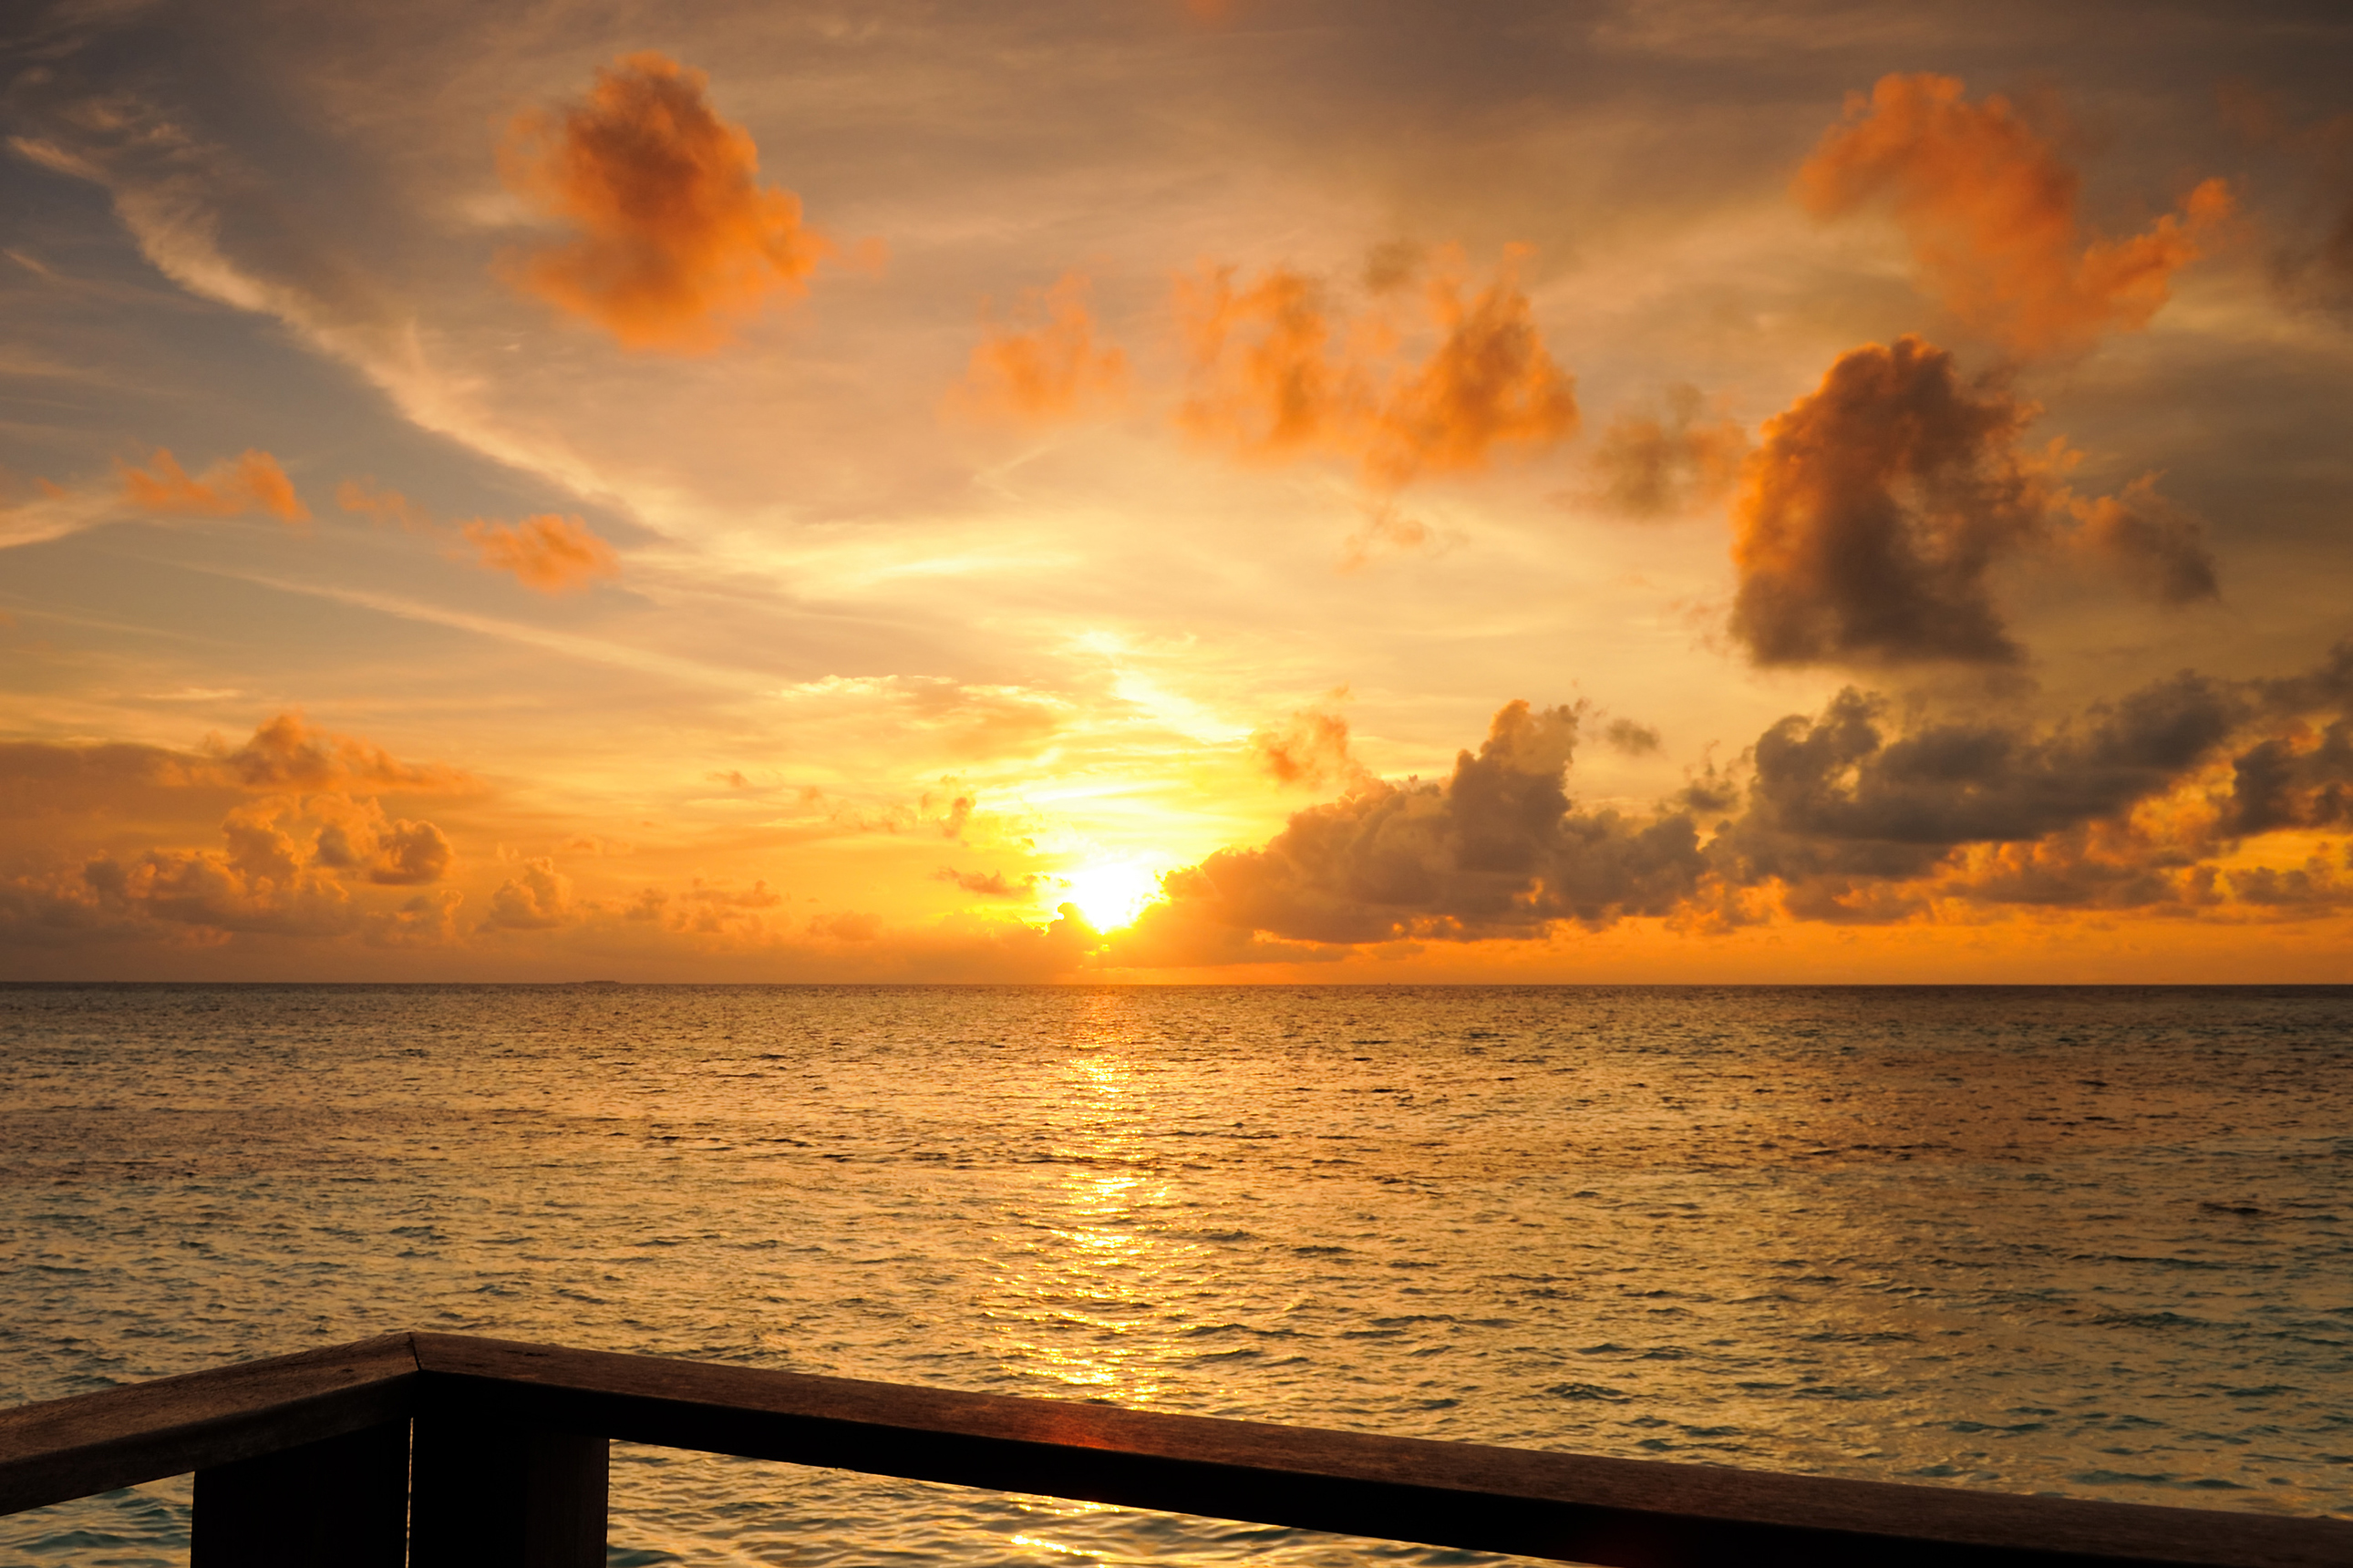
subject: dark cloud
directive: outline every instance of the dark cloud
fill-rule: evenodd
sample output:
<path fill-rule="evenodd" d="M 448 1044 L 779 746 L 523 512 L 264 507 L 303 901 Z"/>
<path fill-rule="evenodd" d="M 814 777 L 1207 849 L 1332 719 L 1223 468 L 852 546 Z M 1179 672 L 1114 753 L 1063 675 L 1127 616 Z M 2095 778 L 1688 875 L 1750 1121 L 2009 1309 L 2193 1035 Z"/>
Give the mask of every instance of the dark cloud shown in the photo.
<path fill-rule="evenodd" d="M 1578 738 L 1578 710 L 1513 702 L 1498 712 L 1477 754 L 1462 752 L 1446 783 L 1368 783 L 1336 802 L 1303 810 L 1263 849 L 1223 851 L 1166 880 L 1169 903 L 1148 910 L 1121 951 L 1157 951 L 1180 926 L 1267 933 L 1285 942 L 1345 943 L 1535 935 L 1563 919 L 1599 924 L 1630 913 L 1664 913 L 1690 891 L 1704 868 L 1692 822 L 1677 816 L 1641 825 L 1613 813 L 1573 810 L 1566 792 L 1566 773 Z M 1194 942 L 1191 950 L 1205 954 L 1220 951 L 1215 943 Z M 1247 947 L 1247 937 L 1224 942 L 1226 952 Z"/>
<path fill-rule="evenodd" d="M 2216 596 L 2215 568 L 2196 520 L 2163 499 L 2146 477 L 2114 497 L 2078 498 L 2059 480 L 2072 456 L 2059 447 L 2032 458 L 2021 452 L 2018 439 L 2037 411 L 1991 379 L 1964 380 L 1951 354 L 1911 335 L 1842 353 L 1818 387 L 1768 422 L 1746 465 L 1733 552 L 1739 578 L 1729 628 L 1758 665 L 2012 663 L 2023 657 L 1995 599 L 1996 571 L 2007 561 L 2056 552 L 2111 569 L 2159 601 L 2176 605 Z"/>
<path fill-rule="evenodd" d="M 2284 829 L 2337 827 L 2353 824 L 2353 722 L 2339 717 L 2316 731 L 2301 725 L 2257 742 L 2232 758 L 2232 781 L 2221 830 L 2235 836 L 2249 836 Z"/>
<path fill-rule="evenodd" d="M 1165 879 L 1166 900 L 1115 939 L 1104 962 L 1133 967 L 1314 961 L 1352 945 L 1541 936 L 1567 922 L 1596 928 L 1632 916 L 1672 916 L 1701 925 L 1747 922 L 1775 906 L 1795 919 L 1859 924 L 1920 918 L 1942 900 L 2040 908 L 2198 910 L 2239 900 L 2318 910 L 2353 887 L 2327 868 L 2294 872 L 2217 866 L 2233 837 L 2353 822 L 2353 639 L 2310 672 L 2281 681 L 2230 681 L 2185 671 L 2048 725 L 2010 716 L 1923 712 L 1905 721 L 1885 697 L 1849 687 L 1814 716 L 1793 715 L 1770 727 L 1731 769 L 1710 768 L 1646 816 L 1578 808 L 1568 795 L 1568 772 L 1582 729 L 1579 710 L 1506 705 L 1476 755 L 1462 752 L 1445 783 L 1365 781 L 1338 801 L 1304 809 L 1261 849 L 1229 849 Z"/>
<path fill-rule="evenodd" d="M 2145 477 L 2129 484 L 2120 495 L 2084 501 L 2069 497 L 2065 504 L 2078 523 L 2071 541 L 2078 551 L 2096 562 L 2110 566 L 2159 603 L 2179 605 L 2220 596 L 2216 563 L 2206 544 L 2200 521 L 2157 492 L 2153 478 Z"/>
<path fill-rule="evenodd" d="M 2308 857 L 2304 865 L 2289 868 L 2255 867 L 2232 873 L 2228 879 L 2232 894 L 2240 902 L 2270 912 L 2294 915 L 2329 912 L 2353 904 L 2353 845 L 2348 846 L 2337 859 L 2320 852 Z"/>
<path fill-rule="evenodd" d="M 2015 721 L 1931 720 L 1897 733 L 1883 699 L 1849 687 L 1814 719 L 1792 716 L 1773 726 L 1752 747 L 1746 810 L 1710 843 L 1710 858 L 1729 879 L 1746 886 L 1769 880 L 1797 883 L 1825 878 L 1884 879 L 1923 877 L 1960 845 L 2035 841 L 2095 819 L 2111 818 L 2170 790 L 2213 756 L 2253 709 L 2246 693 L 2234 686 L 2184 672 L 2045 731 Z"/>
<path fill-rule="evenodd" d="M 2009 456 L 2031 411 L 1997 387 L 1964 384 L 1949 353 L 1907 335 L 1890 346 L 1868 345 L 1841 355 L 1816 390 L 1767 424 L 1761 447 L 1749 459 L 1733 552 L 1740 574 L 1731 628 L 1758 664 L 1924 661 L 2010 662 L 2021 656 L 1992 601 L 1989 575 L 1998 559 L 2031 541 L 2039 525 L 2042 498 Z"/>
<path fill-rule="evenodd" d="M 1653 754 L 1661 750 L 1663 742 L 1659 730 L 1620 717 L 1609 721 L 1602 731 L 1603 740 L 1613 749 L 1628 755 Z"/>

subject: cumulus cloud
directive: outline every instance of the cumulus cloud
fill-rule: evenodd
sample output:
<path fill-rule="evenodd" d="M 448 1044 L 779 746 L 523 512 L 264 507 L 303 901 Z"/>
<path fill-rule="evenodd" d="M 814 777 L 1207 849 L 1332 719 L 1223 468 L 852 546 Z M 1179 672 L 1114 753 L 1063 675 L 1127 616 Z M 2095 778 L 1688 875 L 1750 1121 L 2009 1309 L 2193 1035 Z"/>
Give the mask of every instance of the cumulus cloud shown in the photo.
<path fill-rule="evenodd" d="M 222 825 L 226 850 L 151 849 L 124 862 L 109 854 L 85 865 L 81 877 L 102 907 L 206 932 L 334 936 L 353 930 L 358 917 L 343 886 L 310 868 L 297 841 L 278 824 L 284 808 L 267 803 L 233 811 Z"/>
<path fill-rule="evenodd" d="M 1956 316 L 2025 353 L 2082 349 L 2105 331 L 2137 330 L 2168 300 L 2172 274 L 2198 257 L 2233 207 L 2227 184 L 2210 178 L 2146 232 L 2120 241 L 2085 237 L 2079 219 L 2079 175 L 2007 100 L 1996 94 L 1972 105 L 1953 78 L 1922 73 L 1883 76 L 1869 96 L 1851 95 L 1843 121 L 1827 134 L 1795 178 L 1796 195 L 1816 216 L 1838 217 L 1883 197 L 1905 231 L 1925 283 Z"/>
<path fill-rule="evenodd" d="M 2214 570 L 2195 521 L 2162 500 L 2147 479 L 2115 498 L 2077 499 L 2058 481 L 2052 463 L 2022 456 L 2017 440 L 2037 410 L 1990 381 L 1964 381 L 1948 353 L 1908 335 L 1889 345 L 1868 344 L 1840 356 L 1820 385 L 1767 423 L 1744 469 L 1732 549 L 1738 577 L 1730 629 L 1757 664 L 2011 662 L 2021 655 L 1993 597 L 1996 565 L 2033 549 L 2063 543 L 2085 559 L 2106 563 L 2168 604 L 2214 596 Z"/>
<path fill-rule="evenodd" d="M 1117 346 L 1101 342 L 1088 302 L 1089 279 L 1071 271 L 1048 289 L 1026 291 L 1011 322 L 992 323 L 972 355 L 965 382 L 951 401 L 954 407 L 974 416 L 1041 424 L 1067 420 L 1117 409 L 1126 396 L 1129 371 L 1126 356 Z"/>
<path fill-rule="evenodd" d="M 1704 868 L 1693 822 L 1680 814 L 1640 824 L 1611 811 L 1588 812 L 1571 806 L 1565 777 L 1579 737 L 1579 710 L 1513 702 L 1498 711 L 1478 752 L 1460 752 L 1451 777 L 1442 783 L 1371 781 L 1334 803 L 1301 810 L 1262 849 L 1226 850 L 1166 879 L 1166 903 L 1147 909 L 1124 943 L 1131 963 L 1146 952 L 1161 963 L 1230 961 L 1232 932 L 1263 933 L 1284 942 L 1331 944 L 1535 935 L 1564 920 L 1599 924 L 1630 913 L 1664 914 L 1692 890 Z"/>
<path fill-rule="evenodd" d="M 309 803 L 311 813 L 332 817 L 315 835 L 313 863 L 335 870 L 364 871 L 371 882 L 390 886 L 416 886 L 438 881 L 447 874 L 455 854 L 441 828 L 430 822 L 388 818 L 375 800 L 356 802 L 332 796 Z"/>
<path fill-rule="evenodd" d="M 452 858 L 452 849 L 446 837 L 437 826 L 429 822 L 396 819 L 380 835 L 368 872 L 371 881 L 383 885 L 404 886 L 438 881 L 445 874 Z"/>
<path fill-rule="evenodd" d="M 2337 858 L 2317 850 L 2298 866 L 2284 868 L 2260 866 L 2232 871 L 2227 880 L 2237 901 L 2264 910 L 2290 914 L 2331 912 L 2353 905 L 2353 845 L 2347 845 Z"/>
<path fill-rule="evenodd" d="M 611 545 L 589 530 L 581 519 L 550 513 L 528 517 L 514 524 L 477 520 L 462 526 L 462 536 L 476 552 L 478 563 L 486 569 L 511 573 L 525 586 L 552 595 L 587 590 L 598 581 L 618 577 L 619 561 Z"/>
<path fill-rule="evenodd" d="M 1705 401 L 1696 388 L 1680 384 L 1668 389 L 1666 417 L 1633 412 L 1618 416 L 1599 437 L 1588 463 L 1595 479 L 1593 499 L 1601 508 L 1620 516 L 1646 521 L 1674 517 L 1723 500 L 1734 490 L 1749 444 L 1746 430 L 1732 419 L 1704 417 Z"/>
<path fill-rule="evenodd" d="M 276 459 L 269 453 L 250 448 L 237 458 L 217 463 L 200 479 L 189 477 L 168 449 L 158 448 L 144 468 L 118 464 L 124 499 L 133 506 L 155 513 L 225 517 L 261 512 L 295 526 L 310 521 L 311 514 Z"/>
<path fill-rule="evenodd" d="M 1191 362 L 1189 386 L 1176 414 L 1178 426 L 1205 446 L 1248 462 L 1278 462 L 1322 453 L 1354 459 L 1375 489 L 1391 492 L 1422 475 L 1477 470 L 1503 448 L 1541 451 L 1572 437 L 1579 421 L 1573 382 L 1547 349 L 1516 274 L 1524 248 L 1511 247 L 1486 285 L 1471 287 L 1459 252 L 1444 252 L 1422 288 L 1422 333 L 1436 340 L 1418 363 L 1404 358 L 1409 335 L 1379 308 L 1345 317 L 1322 280 L 1278 267 L 1244 284 L 1231 267 L 1212 267 L 1177 282 L 1176 310 Z"/>
<path fill-rule="evenodd" d="M 70 876 L 18 875 L 0 889 L 0 928 L 21 924 L 17 936 L 44 947 L 144 942 L 204 947 L 255 936 L 333 941 L 356 935 L 375 945 L 411 945 L 449 940 L 449 914 L 462 899 L 454 890 L 420 894 L 396 909 L 370 910 L 353 897 L 347 879 L 364 871 L 369 883 L 404 887 L 439 879 L 451 861 L 448 840 L 433 824 L 386 820 L 374 801 L 278 795 L 234 806 L 220 822 L 218 848 L 158 845 L 131 853 L 116 849 L 85 858 Z M 326 818 L 314 835 L 302 826 Z"/>
<path fill-rule="evenodd" d="M 522 931 L 551 929 L 565 924 L 573 913 L 571 880 L 557 872 L 549 858 L 526 858 L 518 873 L 503 881 L 492 895 L 484 928 Z"/>
<path fill-rule="evenodd" d="M 1731 630 L 1762 665 L 1856 659 L 1895 663 L 1935 658 L 2006 662 L 2020 656 L 1991 600 L 1987 575 L 1999 557 L 2023 545 L 2037 530 L 2040 497 L 2009 454 L 2032 411 L 1997 388 L 1964 384 L 1949 353 L 1908 335 L 1889 347 L 1867 345 L 1841 356 L 1818 389 L 1767 423 L 1747 468 L 1736 521 L 1735 561 L 1740 576 Z"/>
<path fill-rule="evenodd" d="M 2250 836 L 2284 829 L 2353 826 L 2353 721 L 2340 713 L 2316 726 L 2295 721 L 2248 746 L 2231 759 L 2232 784 L 2225 798 L 2221 830 L 2235 836 Z"/>
<path fill-rule="evenodd" d="M 1753 771 L 1742 816 L 1725 824 L 1709 847 L 1720 873 L 1746 886 L 1771 879 L 1799 887 L 1907 879 L 1925 876 L 1961 845 L 2031 843 L 2099 821 L 2113 821 L 2181 784 L 2258 710 L 2239 686 L 2185 673 L 2090 709 L 2077 720 L 2045 730 L 2001 719 L 1931 718 L 1899 730 L 1883 698 L 1848 687 L 1819 716 L 1785 718 L 1758 739 L 1749 754 Z"/>
<path fill-rule="evenodd" d="M 348 792 L 357 789 L 378 789 L 411 793 L 461 793 L 479 787 L 474 780 L 461 772 L 437 764 L 412 764 L 400 762 L 384 749 L 360 738 L 338 734 L 311 725 L 299 711 L 288 711 L 262 723 L 246 742 L 233 750 L 216 739 L 207 742 L 206 751 L 221 771 L 242 788 L 268 792 Z"/>
<path fill-rule="evenodd" d="M 501 148 L 501 171 L 515 192 L 575 231 L 567 242 L 507 255 L 501 265 L 512 281 L 559 308 L 601 326 L 627 347 L 694 354 L 717 349 L 777 295 L 798 296 L 830 244 L 803 224 L 801 202 L 791 191 L 760 184 L 756 148 L 747 132 L 720 118 L 706 97 L 707 77 L 656 52 L 642 52 L 601 68 L 586 101 L 519 116 Z"/>
<path fill-rule="evenodd" d="M 1647 812 L 1589 811 L 1571 800 L 1567 773 L 1584 726 L 1580 710 L 1510 704 L 1498 713 L 1478 753 L 1462 752 L 1444 783 L 1367 781 L 1338 801 L 1303 809 L 1263 847 L 1226 849 L 1163 879 L 1166 898 L 1105 946 L 1103 963 L 1134 967 L 1313 961 L 1360 944 L 1538 937 L 1567 925 L 1600 927 L 1631 916 L 1658 916 L 1690 930 L 1782 917 L 1840 923 L 1882 923 L 1931 916 L 1947 905 L 2201 910 L 2254 905 L 2311 912 L 2337 907 L 2348 886 L 2327 858 L 2300 868 L 2233 866 L 2223 858 L 2245 837 L 2353 826 L 2353 640 L 2310 673 L 2282 681 L 2229 681 L 2186 671 L 2047 724 L 2007 713 L 1917 711 L 1906 721 L 1884 696 L 1849 687 L 1814 715 L 1790 715 L 1766 731 L 1731 770 L 1713 770 Z"/>

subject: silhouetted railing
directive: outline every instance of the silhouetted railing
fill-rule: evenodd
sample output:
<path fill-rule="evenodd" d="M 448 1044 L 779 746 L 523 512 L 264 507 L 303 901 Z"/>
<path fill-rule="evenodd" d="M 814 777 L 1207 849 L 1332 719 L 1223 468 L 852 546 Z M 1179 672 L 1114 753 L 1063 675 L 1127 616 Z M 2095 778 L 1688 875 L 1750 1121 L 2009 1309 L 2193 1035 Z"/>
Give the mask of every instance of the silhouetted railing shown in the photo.
<path fill-rule="evenodd" d="M 2353 1522 L 1988 1493 L 1399 1438 L 891 1384 L 420 1332 L 231 1366 L 0 1412 L 0 1514 L 195 1470 L 194 1568 L 602 1568 L 608 1439 L 1449 1547 L 1636 1568 L 1728 1565 L 2078 1568 L 2197 1564 L 2208 1568 L 2349 1568 Z"/>

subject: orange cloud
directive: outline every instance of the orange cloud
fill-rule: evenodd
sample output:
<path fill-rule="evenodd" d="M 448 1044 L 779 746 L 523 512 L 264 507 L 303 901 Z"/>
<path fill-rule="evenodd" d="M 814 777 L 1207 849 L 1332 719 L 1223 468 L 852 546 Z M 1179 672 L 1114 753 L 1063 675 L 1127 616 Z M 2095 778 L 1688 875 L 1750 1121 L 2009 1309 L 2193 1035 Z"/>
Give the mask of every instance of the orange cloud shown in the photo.
<path fill-rule="evenodd" d="M 345 479 L 338 485 L 335 500 L 343 510 L 368 515 L 380 523 L 394 523 L 410 531 L 429 532 L 437 528 L 430 517 L 398 492 L 375 489 L 372 483 Z"/>
<path fill-rule="evenodd" d="M 515 876 L 504 881 L 493 894 L 484 926 L 514 930 L 546 930 L 563 924 L 573 916 L 571 880 L 555 871 L 552 860 L 543 857 L 527 859 Z"/>
<path fill-rule="evenodd" d="M 1097 343 L 1096 327 L 1087 306 L 1088 279 L 1071 271 L 1049 289 L 1027 291 L 1016 317 L 1029 325 L 992 327 L 973 353 L 966 378 L 955 401 L 957 405 L 974 414 L 1037 422 L 1068 419 L 1119 406 L 1126 394 L 1128 367 L 1124 353 L 1115 346 Z"/>
<path fill-rule="evenodd" d="M 231 752 L 216 739 L 206 747 L 237 784 L 253 791 L 321 793 L 372 788 L 408 792 L 455 793 L 476 788 L 474 781 L 464 773 L 438 764 L 405 764 L 372 742 L 311 727 L 299 712 L 289 711 L 263 723 L 244 745 Z"/>
<path fill-rule="evenodd" d="M 1398 386 L 1381 411 L 1367 468 L 1394 488 L 1421 473 L 1476 470 L 1499 446 L 1548 447 L 1575 434 L 1579 417 L 1572 379 L 1553 360 L 1535 324 L 1528 300 L 1517 284 L 1516 268 L 1526 247 L 1508 246 L 1493 281 L 1466 300 L 1459 275 L 1442 267 L 1427 288 L 1427 304 L 1442 339 L 1430 358 Z"/>
<path fill-rule="evenodd" d="M 1328 711 L 1303 710 L 1293 713 L 1283 728 L 1262 728 L 1250 736 L 1249 746 L 1253 760 L 1263 773 L 1280 784 L 1318 786 L 1335 782 L 1351 782 L 1368 776 L 1349 753 L 1349 727 L 1344 715 Z"/>
<path fill-rule="evenodd" d="M 2213 564 L 2192 518 L 2164 502 L 2146 479 L 2116 498 L 2083 500 L 2055 482 L 2052 460 L 2028 461 L 2015 441 L 2039 410 L 1990 384 L 1964 384 L 1950 353 L 1909 335 L 1888 346 L 1870 344 L 1840 356 L 1819 387 L 1765 425 L 1762 443 L 1747 460 L 1735 517 L 1734 559 L 1739 576 L 1730 628 L 1757 664 L 2010 662 L 2021 657 L 1993 598 L 1992 573 L 1999 563 L 2033 548 L 2063 544 L 2087 559 L 2115 566 L 2168 604 L 2215 596 Z"/>
<path fill-rule="evenodd" d="M 1232 267 L 1219 267 L 1176 282 L 1176 302 L 1179 324 L 1194 362 L 1194 391 L 1179 407 L 1176 423 L 1190 435 L 1248 461 L 1279 461 L 1326 446 L 1345 446 L 1367 398 L 1361 369 L 1333 353 L 1334 327 L 1318 281 L 1283 268 L 1271 268 L 1248 288 L 1236 289 Z"/>
<path fill-rule="evenodd" d="M 463 525 L 462 535 L 478 552 L 478 562 L 484 569 L 510 572 L 526 587 L 552 595 L 586 590 L 596 582 L 618 577 L 619 562 L 610 544 L 588 530 L 582 519 L 551 514 L 533 515 L 513 524 L 478 521 Z"/>
<path fill-rule="evenodd" d="M 541 513 L 513 523 L 478 519 L 452 531 L 397 492 L 346 479 L 337 489 L 337 500 L 344 510 L 369 515 L 379 522 L 394 522 L 408 531 L 448 539 L 454 533 L 473 547 L 475 563 L 487 570 L 511 572 L 527 587 L 553 595 L 586 590 L 597 581 L 619 577 L 619 559 L 608 542 L 590 531 L 581 518 Z M 453 557 L 462 559 L 464 552 L 452 549 Z"/>
<path fill-rule="evenodd" d="M 2195 187 L 2178 214 L 2167 214 L 2145 233 L 2123 240 L 2085 239 L 2078 217 L 2079 176 L 2000 95 L 1970 105 L 1957 79 L 1923 73 L 1882 77 L 1870 96 L 1850 95 L 1845 121 L 1829 132 L 1795 177 L 1795 195 L 1817 216 L 1841 216 L 1884 195 L 1908 236 L 1924 280 L 1955 315 L 2024 353 L 2082 349 L 2105 331 L 2138 330 L 2167 301 L 2172 274 L 2198 257 L 2234 204 L 2226 182 L 2211 178 Z"/>
<path fill-rule="evenodd" d="M 232 931 L 310 936 L 338 936 L 353 930 L 359 917 L 343 886 L 305 862 L 298 842 L 278 825 L 288 806 L 282 802 L 256 804 L 232 811 L 221 825 L 226 851 L 153 848 L 126 863 L 106 854 L 85 863 L 80 877 L 101 908 L 216 934 L 208 940 L 223 940 Z"/>
<path fill-rule="evenodd" d="M 1423 473 L 1460 472 L 1482 468 L 1500 447 L 1543 448 L 1572 436 L 1579 420 L 1572 381 L 1546 350 L 1515 273 L 1525 247 L 1508 247 L 1491 283 L 1466 295 L 1459 252 L 1446 252 L 1423 290 L 1424 324 L 1438 339 L 1420 363 L 1400 363 L 1401 332 L 1383 311 L 1340 320 L 1319 280 L 1279 267 L 1240 287 L 1232 268 L 1214 268 L 1177 282 L 1179 326 L 1193 362 L 1191 389 L 1176 413 L 1178 426 L 1199 441 L 1249 462 L 1279 462 L 1321 451 L 1354 458 L 1375 488 L 1392 492 Z"/>
<path fill-rule="evenodd" d="M 659 53 L 642 51 L 600 69 L 586 101 L 554 111 L 532 110 L 516 119 L 501 149 L 501 169 L 510 187 L 577 231 L 570 242 L 502 258 L 510 280 L 563 310 L 602 326 L 628 348 L 697 354 L 720 347 L 778 292 L 797 296 L 831 244 L 803 226 L 800 200 L 790 191 L 759 184 L 756 148 L 747 132 L 719 118 L 706 98 L 707 77 Z"/>
<path fill-rule="evenodd" d="M 315 840 L 314 864 L 335 869 L 365 870 L 371 882 L 390 886 L 412 886 L 440 881 L 455 856 L 443 830 L 430 821 L 387 820 L 373 800 L 356 805 L 321 829 Z"/>
<path fill-rule="evenodd" d="M 290 524 L 306 523 L 311 516 L 276 459 L 266 452 L 249 448 L 235 460 L 216 464 L 200 479 L 188 476 L 168 449 L 158 448 L 146 470 L 118 464 L 126 500 L 149 511 L 179 515 L 234 516 L 258 512 L 274 516 Z"/>

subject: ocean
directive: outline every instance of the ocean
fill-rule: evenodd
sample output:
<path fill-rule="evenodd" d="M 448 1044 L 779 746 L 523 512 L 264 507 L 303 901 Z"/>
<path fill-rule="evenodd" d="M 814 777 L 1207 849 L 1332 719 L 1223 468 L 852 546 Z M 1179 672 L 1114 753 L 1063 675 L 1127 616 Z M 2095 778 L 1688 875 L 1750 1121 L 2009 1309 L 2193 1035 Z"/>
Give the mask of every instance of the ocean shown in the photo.
<path fill-rule="evenodd" d="M 967 1389 L 1596 1454 L 2154 1503 L 2353 1517 L 2353 988 L 992 988 L 9 985 L 0 994 L 0 1402 L 43 1398 L 413 1327 Z M 641 1564 L 1469 1563 L 1474 1555 L 616 1445 L 610 1561 Z M 186 1478 L 0 1520 L 0 1564 L 185 1564 Z"/>

